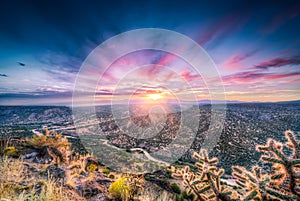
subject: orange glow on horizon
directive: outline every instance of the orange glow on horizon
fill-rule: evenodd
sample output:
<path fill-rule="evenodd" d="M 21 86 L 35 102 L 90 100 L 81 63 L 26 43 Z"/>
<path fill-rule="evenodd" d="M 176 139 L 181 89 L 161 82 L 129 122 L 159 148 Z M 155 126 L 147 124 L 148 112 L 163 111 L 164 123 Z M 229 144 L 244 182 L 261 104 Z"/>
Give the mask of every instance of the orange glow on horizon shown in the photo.
<path fill-rule="evenodd" d="M 147 97 L 155 101 L 163 98 L 164 97 L 160 94 L 148 94 Z"/>

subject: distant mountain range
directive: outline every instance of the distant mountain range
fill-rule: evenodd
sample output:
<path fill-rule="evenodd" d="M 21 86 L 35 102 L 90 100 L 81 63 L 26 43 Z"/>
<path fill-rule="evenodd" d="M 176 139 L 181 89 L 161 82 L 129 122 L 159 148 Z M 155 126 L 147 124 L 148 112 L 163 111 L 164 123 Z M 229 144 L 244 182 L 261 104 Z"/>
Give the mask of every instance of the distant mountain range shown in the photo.
<path fill-rule="evenodd" d="M 277 102 L 275 103 L 289 104 L 299 104 L 300 102 L 300 100 L 295 100 L 291 101 L 285 101 Z"/>
<path fill-rule="evenodd" d="M 243 101 L 232 100 L 229 100 L 225 101 L 226 104 L 231 104 L 248 103 L 268 103 L 285 104 L 300 104 L 300 100 L 285 101 L 273 102 L 265 102 L 255 101 L 251 102 Z M 211 100 L 200 100 L 198 101 L 181 101 L 182 104 L 211 104 Z M 224 102 L 223 100 L 222 100 L 214 100 L 213 102 L 217 104 L 225 103 Z M 173 104 L 178 102 L 173 100 L 169 100 L 168 103 Z"/>
<path fill-rule="evenodd" d="M 255 101 L 251 102 L 243 101 L 238 101 L 232 100 L 234 101 L 226 101 L 226 104 L 231 104 L 246 103 L 269 103 L 284 104 L 296 104 L 300 103 L 300 100 L 285 101 L 271 102 L 267 102 Z M 209 100 L 202 100 L 197 102 L 200 104 L 209 104 L 212 102 Z M 222 103 L 223 101 L 216 100 L 213 102 L 218 103 Z"/>

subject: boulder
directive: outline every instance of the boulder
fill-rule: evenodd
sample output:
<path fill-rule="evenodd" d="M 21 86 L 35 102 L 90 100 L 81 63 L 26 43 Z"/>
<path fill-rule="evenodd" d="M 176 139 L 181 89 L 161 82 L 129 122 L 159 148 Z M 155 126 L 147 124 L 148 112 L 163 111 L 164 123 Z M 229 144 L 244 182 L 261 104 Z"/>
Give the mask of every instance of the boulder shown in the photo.
<path fill-rule="evenodd" d="M 49 165 L 46 169 L 44 175 L 44 176 L 48 178 L 50 177 L 54 179 L 64 179 L 66 174 L 65 175 L 65 171 L 57 166 L 56 164 L 52 165 Z"/>
<path fill-rule="evenodd" d="M 86 181 L 88 182 L 84 182 L 82 185 L 75 187 L 75 188 L 78 194 L 86 198 L 90 198 L 96 195 L 97 195 L 102 192 L 98 187 L 98 186 L 95 182 L 91 181 Z"/>

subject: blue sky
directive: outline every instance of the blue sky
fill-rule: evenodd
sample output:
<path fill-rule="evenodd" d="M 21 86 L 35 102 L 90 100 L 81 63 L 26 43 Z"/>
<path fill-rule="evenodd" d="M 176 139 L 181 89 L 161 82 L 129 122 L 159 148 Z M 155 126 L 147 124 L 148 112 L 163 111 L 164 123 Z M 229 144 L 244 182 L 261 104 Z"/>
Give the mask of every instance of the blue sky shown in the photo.
<path fill-rule="evenodd" d="M 77 74 L 83 61 L 91 51 L 108 38 L 129 30 L 141 28 L 161 28 L 176 31 L 191 38 L 204 48 L 215 62 L 224 84 L 227 100 L 254 101 L 279 101 L 300 99 L 299 87 L 300 81 L 300 1 L 268 1 L 263 1 L 115 1 L 1 1 L 0 13 L 0 105 L 15 104 L 15 105 L 26 104 L 53 104 L 70 105 L 72 92 Z M 145 52 L 123 58 L 121 63 L 129 66 L 118 70 L 120 75 L 137 63 L 133 58 L 149 58 Z M 187 68 L 177 74 L 190 83 L 200 78 Z M 208 99 L 207 91 L 198 86 L 199 92 L 204 95 L 198 99 Z M 110 92 L 114 90 L 111 85 L 103 82 L 102 89 Z M 112 67 L 109 80 L 118 78 Z M 107 95 L 99 93 L 99 100 L 108 100 Z M 167 55 L 157 52 L 153 52 L 152 56 L 159 55 L 162 59 Z M 151 78 L 151 73 L 146 74 L 144 79 Z M 178 88 L 177 84 L 171 85 L 169 87 Z M 156 59 L 153 63 L 162 61 Z M 151 94 L 153 90 L 147 89 Z M 135 82 L 133 77 L 130 82 Z M 155 91 L 161 91 L 159 87 Z M 25 64 L 21 66 L 18 62 Z"/>

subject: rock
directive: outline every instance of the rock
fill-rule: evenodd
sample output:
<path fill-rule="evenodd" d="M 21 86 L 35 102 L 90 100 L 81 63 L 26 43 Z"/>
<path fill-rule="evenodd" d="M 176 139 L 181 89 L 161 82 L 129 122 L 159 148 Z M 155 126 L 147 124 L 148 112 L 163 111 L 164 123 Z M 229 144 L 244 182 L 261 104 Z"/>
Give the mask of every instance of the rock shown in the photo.
<path fill-rule="evenodd" d="M 96 181 L 97 183 L 106 187 L 107 188 L 109 188 L 111 184 L 113 181 L 113 180 L 106 178 L 97 178 Z"/>
<path fill-rule="evenodd" d="M 31 152 L 33 153 L 25 154 L 23 157 L 23 159 L 29 159 L 37 156 L 39 154 L 36 152 Z"/>
<path fill-rule="evenodd" d="M 42 147 L 36 147 L 35 149 L 37 153 L 33 159 L 32 162 L 35 162 L 41 164 L 48 164 L 52 162 L 53 161 L 57 162 L 55 163 L 65 162 L 65 160 L 62 153 L 57 149 L 53 147 L 48 146 L 44 146 Z"/>
<path fill-rule="evenodd" d="M 107 196 L 103 193 L 99 193 L 99 194 L 90 198 L 89 201 L 106 201 L 107 200 Z"/>
<path fill-rule="evenodd" d="M 100 189 L 96 187 L 99 186 L 94 182 L 90 181 L 86 181 L 88 182 L 84 182 L 82 185 L 75 187 L 75 188 L 78 194 L 86 198 L 90 198 L 101 193 Z"/>
<path fill-rule="evenodd" d="M 38 149 L 37 148 L 37 153 L 38 153 L 36 157 L 34 157 L 33 162 L 35 162 L 41 164 L 47 164 L 51 163 L 51 162 L 53 159 L 51 155 L 49 154 L 49 150 L 47 146 L 43 146 L 45 147 L 42 147 Z"/>
<path fill-rule="evenodd" d="M 64 179 L 65 175 L 65 171 L 57 166 L 58 165 L 49 165 L 46 169 L 45 174 L 44 172 L 44 176 L 48 177 L 46 178 L 52 177 L 54 179 Z"/>
<path fill-rule="evenodd" d="M 156 179 L 151 180 L 153 181 L 150 181 L 154 183 L 163 189 L 169 192 L 173 192 L 173 190 L 169 182 L 164 180 L 158 179 L 154 178 Z"/>

